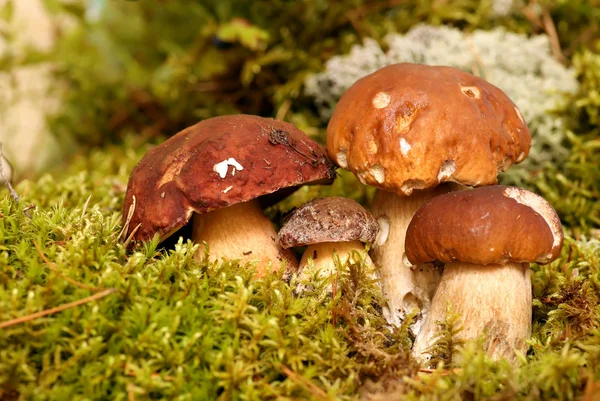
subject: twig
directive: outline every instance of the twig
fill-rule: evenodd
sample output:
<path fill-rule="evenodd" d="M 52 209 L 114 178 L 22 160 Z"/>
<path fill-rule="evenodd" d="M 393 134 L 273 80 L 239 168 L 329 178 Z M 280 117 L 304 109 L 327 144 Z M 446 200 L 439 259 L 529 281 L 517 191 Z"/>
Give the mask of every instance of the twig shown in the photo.
<path fill-rule="evenodd" d="M 128 248 L 129 244 L 132 240 L 134 236 L 138 230 L 141 226 L 141 223 L 139 223 L 132 231 L 128 238 L 127 238 L 123 244 L 124 249 L 125 248 Z"/>
<path fill-rule="evenodd" d="M 566 60 L 562 52 L 559 39 L 554 22 L 551 17 L 548 11 L 544 10 L 542 14 L 542 24 L 546 33 L 550 40 L 552 52 L 555 59 L 563 64 Z"/>
<path fill-rule="evenodd" d="M 0 329 L 26 322 L 33 320 L 37 318 L 60 312 L 70 308 L 74 307 L 90 302 L 97 300 L 116 292 L 117 290 L 114 288 L 110 288 L 101 292 L 88 297 L 53 308 L 32 314 L 19 318 L 14 319 L 0 323 Z"/>
<path fill-rule="evenodd" d="M 530 22 L 534 28 L 545 31 L 549 38 L 551 46 L 551 50 L 554 58 L 561 63 L 565 63 L 566 59 L 560 46 L 560 42 L 555 25 L 549 13 L 545 8 L 541 12 L 541 18 L 540 13 L 536 12 L 537 1 L 532 1 L 527 5 L 522 7 L 522 11 L 524 15 Z"/>
<path fill-rule="evenodd" d="M 126 239 L 127 233 L 129 229 L 129 225 L 135 211 L 136 205 L 136 197 L 134 194 L 132 197 L 132 203 L 129 208 L 127 217 L 125 222 L 120 233 L 119 234 L 119 238 L 123 241 Z"/>
<path fill-rule="evenodd" d="M 45 255 L 41 250 L 38 244 L 34 240 L 33 243 L 39 254 L 46 264 L 48 268 L 65 280 L 74 285 L 81 288 L 95 292 L 104 290 L 104 288 L 96 288 L 79 282 L 61 273 L 57 268 Z"/>
<path fill-rule="evenodd" d="M 309 380 L 297 374 L 282 364 L 280 364 L 280 367 L 283 372 L 289 379 L 302 386 L 308 391 L 314 395 L 322 399 L 328 399 L 327 395 L 324 391 Z"/>

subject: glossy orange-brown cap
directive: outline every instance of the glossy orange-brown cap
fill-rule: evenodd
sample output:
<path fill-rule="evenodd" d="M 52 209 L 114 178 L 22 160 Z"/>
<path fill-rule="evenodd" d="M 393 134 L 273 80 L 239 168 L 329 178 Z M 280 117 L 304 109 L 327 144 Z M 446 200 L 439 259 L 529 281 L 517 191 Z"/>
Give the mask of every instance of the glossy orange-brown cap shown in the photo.
<path fill-rule="evenodd" d="M 292 213 L 279 232 L 279 237 L 282 247 L 287 248 L 329 242 L 344 242 L 358 240 L 365 243 L 372 243 L 375 239 L 379 230 L 379 226 L 375 218 L 364 208 L 354 200 L 342 197 L 327 197 L 312 200 L 298 208 Z"/>
<path fill-rule="evenodd" d="M 350 170 L 364 183 L 402 195 L 410 195 L 414 189 L 424 189 L 436 186 L 441 182 L 450 181 L 472 186 L 496 185 L 498 172 L 506 170 L 511 164 L 523 161 L 529 153 L 531 139 L 528 127 L 516 105 L 499 89 L 486 81 L 455 68 L 405 63 L 385 67 L 357 81 L 344 93 L 336 107 L 327 129 L 327 150 L 330 158 L 342 168 Z"/>
<path fill-rule="evenodd" d="M 129 212 L 133 210 L 126 235 L 140 225 L 133 238 L 137 241 L 145 241 L 157 234 L 164 239 L 187 223 L 194 212 L 200 214 L 260 197 L 266 197 L 278 191 L 287 195 L 299 185 L 315 183 L 324 184 L 331 183 L 335 177 L 335 169 L 322 147 L 293 125 L 282 121 L 250 115 L 230 115 L 204 120 L 180 132 L 149 151 L 134 168 L 130 176 L 123 211 L 123 223 L 126 223 Z M 136 204 L 132 208 L 134 196 Z"/>
<path fill-rule="evenodd" d="M 447 263 L 456 261 L 482 265 L 512 262 L 536 262 L 542 264 L 548 263 L 559 257 L 563 242 L 562 225 L 556 212 L 546 200 L 534 193 L 521 188 L 508 186 L 491 186 L 468 190 L 450 192 L 431 199 L 417 211 L 407 229 L 405 248 L 408 260 L 415 265 L 435 261 Z"/>

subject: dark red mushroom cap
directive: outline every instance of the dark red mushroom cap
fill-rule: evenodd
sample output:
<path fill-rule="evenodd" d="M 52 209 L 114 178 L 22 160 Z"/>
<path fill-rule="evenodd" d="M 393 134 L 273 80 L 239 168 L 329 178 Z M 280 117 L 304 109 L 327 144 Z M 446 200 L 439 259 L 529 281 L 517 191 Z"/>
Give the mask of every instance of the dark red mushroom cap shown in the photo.
<path fill-rule="evenodd" d="M 328 242 L 342 242 L 358 240 L 367 243 L 373 242 L 379 230 L 378 224 L 375 218 L 357 202 L 351 199 L 340 197 L 327 197 L 310 201 L 294 211 L 287 220 L 279 233 L 280 244 L 285 248 Z"/>
<path fill-rule="evenodd" d="M 408 260 L 415 265 L 435 261 L 447 263 L 457 261 L 482 265 L 512 262 L 537 262 L 541 264 L 549 263 L 559 256 L 563 241 L 562 227 L 558 215 L 549 203 L 537 194 L 518 187 L 500 186 L 491 186 L 476 189 L 452 192 L 432 198 L 417 211 L 407 229 L 405 248 Z"/>
<path fill-rule="evenodd" d="M 188 222 L 194 212 L 201 214 L 220 208 L 266 196 L 287 188 L 283 195 L 289 195 L 295 187 L 305 184 L 329 184 L 335 177 L 335 169 L 322 147 L 293 125 L 282 121 L 249 115 L 230 115 L 204 120 L 180 132 L 149 151 L 134 168 L 130 176 L 123 211 L 123 222 L 126 227 L 126 236 L 139 226 L 133 237 L 137 241 L 150 240 L 156 233 L 163 240 Z M 130 222 L 126 224 L 131 209 L 133 211 Z"/>

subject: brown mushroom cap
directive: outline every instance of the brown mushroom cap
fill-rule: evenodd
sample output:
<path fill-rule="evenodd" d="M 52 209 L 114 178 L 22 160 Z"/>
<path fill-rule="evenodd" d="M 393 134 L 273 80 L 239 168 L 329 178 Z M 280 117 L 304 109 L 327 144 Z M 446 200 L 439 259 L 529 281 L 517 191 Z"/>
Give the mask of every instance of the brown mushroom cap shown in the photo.
<path fill-rule="evenodd" d="M 358 240 L 367 243 L 373 242 L 379 230 L 378 223 L 372 215 L 354 200 L 341 197 L 326 197 L 312 200 L 294 211 L 279 232 L 280 245 L 285 248 L 329 242 L 344 242 Z"/>
<path fill-rule="evenodd" d="M 385 67 L 355 82 L 343 95 L 336 107 L 327 129 L 327 148 L 329 156 L 341 167 L 352 171 L 363 183 L 403 195 L 410 195 L 414 189 L 424 189 L 436 186 L 441 182 L 450 181 L 472 186 L 497 184 L 497 172 L 506 170 L 511 164 L 523 161 L 529 153 L 531 142 L 529 130 L 518 108 L 501 90 L 484 80 L 455 68 L 404 63 Z"/>
<path fill-rule="evenodd" d="M 296 187 L 303 184 L 331 183 L 335 177 L 335 169 L 322 147 L 293 125 L 272 119 L 248 115 L 230 115 L 204 120 L 180 132 L 149 151 L 135 167 L 130 176 L 123 212 L 124 225 L 135 195 L 135 208 L 128 226 L 129 233 L 141 224 L 133 239 L 141 242 L 150 239 L 157 233 L 164 239 L 187 223 L 194 212 L 201 214 L 217 209 L 271 194 L 282 189 Z"/>
<path fill-rule="evenodd" d="M 482 265 L 512 262 L 537 262 L 541 264 L 549 263 L 559 256 L 563 241 L 562 227 L 558 216 L 550 204 L 538 195 L 521 188 L 505 186 L 492 186 L 475 189 L 451 192 L 431 199 L 422 206 L 416 213 L 408 227 L 406 238 L 406 256 L 411 263 L 420 264 L 435 261 L 447 263 L 457 261 Z"/>

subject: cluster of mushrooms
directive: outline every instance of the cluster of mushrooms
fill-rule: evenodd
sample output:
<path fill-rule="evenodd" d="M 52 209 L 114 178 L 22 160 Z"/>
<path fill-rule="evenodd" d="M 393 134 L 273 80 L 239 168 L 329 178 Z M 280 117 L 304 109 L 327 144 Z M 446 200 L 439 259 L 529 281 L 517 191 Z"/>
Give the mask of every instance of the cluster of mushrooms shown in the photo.
<path fill-rule="evenodd" d="M 389 324 L 399 325 L 408 314 L 415 315 L 413 355 L 425 363 L 449 306 L 462 317 L 461 339 L 473 339 L 485 334 L 485 349 L 494 357 L 517 361 L 517 353 L 524 353 L 531 332 L 532 298 L 529 263 L 547 264 L 558 257 L 563 243 L 562 227 L 556 212 L 543 198 L 522 188 L 497 185 L 497 174 L 526 159 L 532 142 L 526 122 L 517 107 L 501 90 L 482 79 L 454 68 L 403 63 L 385 67 L 357 81 L 343 94 L 328 125 L 326 150 L 296 127 L 286 122 L 250 115 L 230 115 L 208 119 L 186 129 L 149 151 L 131 172 L 123 213 L 124 234 L 135 242 L 146 241 L 158 235 L 161 242 L 191 221 L 193 242 L 209 245 L 211 259 L 254 262 L 257 277 L 280 268 L 303 277 L 309 269 L 325 276 L 335 272 L 334 254 L 343 262 L 353 253 L 370 245 L 370 260 L 378 275 L 386 305 L 383 312 Z M 352 172 L 362 183 L 377 188 L 368 210 L 351 199 L 335 197 L 315 199 L 294 210 L 278 233 L 262 211 L 304 185 L 331 184 L 335 178 L 337 166 Z M 300 263 L 290 248 L 305 246 Z M 205 256 L 202 246 L 197 258 Z"/>

